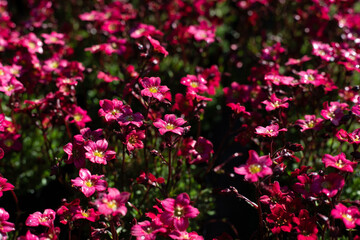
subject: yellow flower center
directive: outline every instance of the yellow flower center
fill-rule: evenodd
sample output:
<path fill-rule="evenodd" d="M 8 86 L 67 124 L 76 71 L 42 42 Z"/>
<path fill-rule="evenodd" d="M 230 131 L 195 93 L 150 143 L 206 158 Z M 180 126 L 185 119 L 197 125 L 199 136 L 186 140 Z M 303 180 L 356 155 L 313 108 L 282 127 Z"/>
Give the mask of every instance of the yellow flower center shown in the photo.
<path fill-rule="evenodd" d="M 176 206 L 174 210 L 174 216 L 179 218 L 183 216 L 184 215 L 184 211 L 183 207 L 179 206 Z"/>
<path fill-rule="evenodd" d="M 99 152 L 97 149 L 94 153 L 94 156 L 102 158 L 104 157 L 104 153 L 103 152 Z"/>
<path fill-rule="evenodd" d="M 191 82 L 190 85 L 192 88 L 197 88 L 199 86 L 198 82 Z"/>
<path fill-rule="evenodd" d="M 349 221 L 353 221 L 353 216 L 347 213 L 343 213 L 345 214 L 342 214 L 342 217 Z"/>
<path fill-rule="evenodd" d="M 151 93 L 157 93 L 158 92 L 158 88 L 156 87 L 150 87 L 149 90 Z"/>
<path fill-rule="evenodd" d="M 106 204 L 110 209 L 115 210 L 117 209 L 117 202 L 114 200 L 111 201 L 106 203 Z"/>
<path fill-rule="evenodd" d="M 15 89 L 14 85 L 11 84 L 7 86 L 6 89 L 7 91 L 11 91 Z"/>
<path fill-rule="evenodd" d="M 175 127 L 173 124 L 169 123 L 167 123 L 165 128 L 168 130 L 172 130 L 176 128 Z"/>
<path fill-rule="evenodd" d="M 81 114 L 77 113 L 76 113 L 73 118 L 74 118 L 75 121 L 80 121 L 84 118 L 83 117 Z"/>
<path fill-rule="evenodd" d="M 259 173 L 262 169 L 261 165 L 257 164 L 253 164 L 249 166 L 249 169 L 250 173 L 255 174 L 255 173 Z"/>
<path fill-rule="evenodd" d="M 92 181 L 90 180 L 88 180 L 84 182 L 85 186 L 90 187 L 94 186 L 93 185 Z"/>

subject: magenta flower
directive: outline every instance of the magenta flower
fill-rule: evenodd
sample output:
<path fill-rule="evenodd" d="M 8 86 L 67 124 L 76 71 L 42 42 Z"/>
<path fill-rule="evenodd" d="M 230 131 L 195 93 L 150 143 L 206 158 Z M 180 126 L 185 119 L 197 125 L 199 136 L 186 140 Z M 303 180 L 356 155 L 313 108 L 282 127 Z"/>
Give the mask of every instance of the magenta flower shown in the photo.
<path fill-rule="evenodd" d="M 79 209 L 78 208 L 73 217 L 73 220 L 81 219 L 85 219 L 89 221 L 94 222 L 98 219 L 98 215 L 93 208 L 91 208 L 87 210 Z"/>
<path fill-rule="evenodd" d="M 74 163 L 75 167 L 79 169 L 80 168 L 85 167 L 85 152 L 84 145 L 82 142 L 74 141 L 74 145 L 73 143 L 69 143 L 64 146 L 63 149 L 66 154 L 68 154 L 68 159 L 64 161 L 68 164 Z"/>
<path fill-rule="evenodd" d="M 120 79 L 118 77 L 110 75 L 110 74 L 105 73 L 101 71 L 100 70 L 97 76 L 98 80 L 99 79 L 105 80 L 103 81 L 110 83 L 108 82 L 120 81 Z"/>
<path fill-rule="evenodd" d="M 140 83 L 144 89 L 140 91 L 142 96 L 152 97 L 160 101 L 162 101 L 164 98 L 164 94 L 169 91 L 169 88 L 166 86 L 162 86 L 160 85 L 161 81 L 159 77 L 149 77 L 151 78 L 146 77 L 142 79 L 141 78 Z"/>
<path fill-rule="evenodd" d="M 335 218 L 336 219 L 342 219 L 346 228 L 348 229 L 352 229 L 356 227 L 356 225 L 360 225 L 360 213 L 357 207 L 353 206 L 352 206 L 348 208 L 342 204 L 340 203 L 335 206 L 335 209 L 332 209 L 331 214 L 331 216 Z"/>
<path fill-rule="evenodd" d="M 64 38 L 64 34 L 55 32 L 54 31 L 49 34 L 44 33 L 40 35 L 46 40 L 44 42 L 47 44 L 52 44 L 65 45 Z"/>
<path fill-rule="evenodd" d="M 12 184 L 8 183 L 6 178 L 0 177 L 0 197 L 4 196 L 3 195 L 3 192 L 6 191 L 14 190 L 14 186 Z"/>
<path fill-rule="evenodd" d="M 317 175 L 313 177 L 311 187 L 311 191 L 317 194 L 323 193 L 324 194 L 331 198 L 336 196 L 336 195 L 340 189 L 342 189 L 345 184 L 345 182 L 344 177 L 339 174 L 335 173 L 330 173 L 330 174 L 323 176 Z"/>
<path fill-rule="evenodd" d="M 2 235 L 2 239 L 7 239 L 6 237 L 6 233 L 10 232 L 15 230 L 15 225 L 12 223 L 7 221 L 9 218 L 9 213 L 2 208 L 0 208 L 0 238 Z"/>
<path fill-rule="evenodd" d="M 40 225 L 45 226 L 51 228 L 54 226 L 54 222 L 56 214 L 52 209 L 45 209 L 44 213 L 38 212 L 36 212 L 32 214 L 30 214 L 26 221 L 26 225 L 29 226 L 35 227 Z"/>
<path fill-rule="evenodd" d="M 182 135 L 184 131 L 184 127 L 180 127 L 186 123 L 186 121 L 182 118 L 178 118 L 173 114 L 167 114 L 164 116 L 164 120 L 160 119 L 153 123 L 154 126 L 158 128 L 161 135 L 163 135 L 167 132 L 171 132 L 180 135 Z"/>
<path fill-rule="evenodd" d="M 286 210 L 284 206 L 280 204 L 276 204 L 273 208 L 270 209 L 271 213 L 267 215 L 266 220 L 272 227 L 271 230 L 273 234 L 279 234 L 281 231 L 286 232 L 291 232 L 292 228 L 292 223 L 291 225 L 292 219 L 294 214 Z"/>
<path fill-rule="evenodd" d="M 330 102 L 330 107 L 327 101 L 323 103 L 323 108 L 321 111 L 321 115 L 322 115 L 324 119 L 330 120 L 335 126 L 338 126 L 340 123 L 340 121 L 344 115 L 343 111 L 346 110 L 347 110 L 348 105 L 345 103 L 334 102 Z"/>
<path fill-rule="evenodd" d="M 161 46 L 158 40 L 154 39 L 150 36 L 148 36 L 150 35 L 146 36 L 150 43 L 153 47 L 155 52 L 158 52 L 164 55 L 165 58 L 168 54 L 169 54 L 163 46 Z"/>
<path fill-rule="evenodd" d="M 138 223 L 131 228 L 131 235 L 135 236 L 136 238 L 136 240 L 155 240 L 156 238 L 156 234 L 159 232 L 165 233 L 167 231 L 166 228 L 163 227 L 162 224 L 156 221 L 148 222 L 150 221 L 144 221 Z"/>
<path fill-rule="evenodd" d="M 168 236 L 173 239 L 182 240 L 186 239 L 187 240 L 201 240 L 205 239 L 203 237 L 198 235 L 196 232 L 191 232 L 189 233 L 185 231 L 184 231 L 175 230 L 170 233 L 169 234 Z"/>
<path fill-rule="evenodd" d="M 321 118 L 316 118 L 316 116 L 314 115 L 305 115 L 304 118 L 306 119 L 300 119 L 295 122 L 295 124 L 301 127 L 301 130 L 299 131 L 303 132 L 307 130 L 313 129 L 315 130 L 319 130 L 321 127 L 324 120 Z"/>
<path fill-rule="evenodd" d="M 348 134 L 348 142 L 351 144 L 360 144 L 360 128 L 356 129 L 351 133 Z"/>
<path fill-rule="evenodd" d="M 226 106 L 230 107 L 233 112 L 238 115 L 243 114 L 246 116 L 251 116 L 251 114 L 245 110 L 247 109 L 239 103 L 228 103 Z"/>
<path fill-rule="evenodd" d="M 128 151 L 132 152 L 135 148 L 140 149 L 141 149 L 145 146 L 144 145 L 142 141 L 144 138 L 145 140 L 145 131 L 140 131 L 142 130 L 136 131 L 138 130 L 132 130 L 126 137 L 126 144 Z"/>
<path fill-rule="evenodd" d="M 289 107 L 289 103 L 287 103 L 288 100 L 292 100 L 286 97 L 282 99 L 277 98 L 275 94 L 275 93 L 270 96 L 270 100 L 266 100 L 261 102 L 267 106 L 265 107 L 266 111 L 272 111 L 279 108 L 287 108 Z"/>
<path fill-rule="evenodd" d="M 207 91 L 208 90 L 207 85 L 207 81 L 200 75 L 197 76 L 193 75 L 188 75 L 185 77 L 181 78 L 181 79 L 180 83 L 188 87 L 188 90 L 197 93 L 203 93 Z"/>
<path fill-rule="evenodd" d="M 84 128 L 86 124 L 86 123 L 91 121 L 91 118 L 87 115 L 87 111 L 82 109 L 81 107 L 75 106 L 71 109 L 71 113 L 68 115 L 67 115 L 65 119 L 68 120 L 71 118 L 73 119 L 69 122 L 71 123 L 75 123 L 79 128 Z"/>
<path fill-rule="evenodd" d="M 23 84 L 17 80 L 13 77 L 9 79 L 4 79 L 0 80 L 0 92 L 4 92 L 7 96 L 11 96 L 13 93 L 22 91 L 24 88 Z"/>
<path fill-rule="evenodd" d="M 245 176 L 245 180 L 252 182 L 254 182 L 258 181 L 258 178 L 273 174 L 271 167 L 270 169 L 271 164 L 272 166 L 272 161 L 269 155 L 259 157 L 255 150 L 249 150 L 249 159 L 248 159 L 246 164 L 239 167 L 234 167 L 234 170 L 237 174 Z"/>
<path fill-rule="evenodd" d="M 325 85 L 327 81 L 327 79 L 321 74 L 319 74 L 317 70 L 308 69 L 305 73 L 305 71 L 302 71 L 298 72 L 299 77 L 300 75 L 300 80 L 298 81 L 302 84 L 311 84 L 315 86 Z"/>
<path fill-rule="evenodd" d="M 282 131 L 286 132 L 288 130 L 285 128 L 279 129 L 279 125 L 275 123 L 275 124 L 270 125 L 266 127 L 259 126 L 254 129 L 256 130 L 255 133 L 257 134 L 266 137 L 274 137 L 278 136 L 279 132 L 283 132 Z"/>
<path fill-rule="evenodd" d="M 322 161 L 325 165 L 326 169 L 328 167 L 332 167 L 336 168 L 341 171 L 348 172 L 353 172 L 353 166 L 354 166 L 358 163 L 354 162 L 350 161 L 351 160 L 346 159 L 346 155 L 343 153 L 338 154 L 340 155 L 334 156 L 333 156 L 329 154 L 325 154 L 322 160 Z"/>
<path fill-rule="evenodd" d="M 130 193 L 126 192 L 124 192 L 120 193 L 118 189 L 112 188 L 108 188 L 108 194 L 104 193 L 101 193 L 98 199 L 96 199 L 94 203 L 97 207 L 99 213 L 107 216 L 108 215 L 116 216 L 118 215 L 122 216 L 126 215 L 127 211 L 127 209 L 125 205 L 130 197 Z"/>
<path fill-rule="evenodd" d="M 93 141 L 95 142 L 102 139 L 102 129 L 98 129 L 93 131 L 89 128 L 84 128 L 80 130 L 80 134 L 74 136 L 74 140 L 80 144 L 81 144 L 85 143 L 89 141 Z"/>
<path fill-rule="evenodd" d="M 131 30 L 130 37 L 135 38 L 139 38 L 141 37 L 151 35 L 149 36 L 156 35 L 161 35 L 162 37 L 163 33 L 162 32 L 158 30 L 152 25 L 148 25 L 141 23 L 135 27 L 135 28 Z"/>
<path fill-rule="evenodd" d="M 71 180 L 73 186 L 81 187 L 81 191 L 83 192 L 86 197 L 89 197 L 95 193 L 95 191 L 102 192 L 100 191 L 105 191 L 107 187 L 107 183 L 105 180 L 101 180 L 101 178 L 105 176 L 103 175 L 91 175 L 91 172 L 87 169 L 82 168 L 79 172 L 79 177 L 76 178 Z"/>
<path fill-rule="evenodd" d="M 198 141 L 193 140 L 190 142 L 190 146 L 189 152 L 192 156 L 192 158 L 188 160 L 189 164 L 198 164 L 204 162 L 208 162 L 213 152 L 213 144 L 208 140 L 200 136 L 197 140 Z"/>
<path fill-rule="evenodd" d="M 144 118 L 143 115 L 137 112 L 138 113 L 133 113 L 133 112 L 130 107 L 127 106 L 123 108 L 123 112 L 119 117 L 117 120 L 119 125 L 122 127 L 131 124 L 137 127 L 140 127 L 143 123 Z"/>
<path fill-rule="evenodd" d="M 271 82 L 273 85 L 277 85 L 277 86 L 281 85 L 292 86 L 296 85 L 295 79 L 292 77 L 279 75 L 271 74 L 266 74 L 264 80 Z"/>
<path fill-rule="evenodd" d="M 163 223 L 170 226 L 173 225 L 177 230 L 181 231 L 185 231 L 189 225 L 188 218 L 195 218 L 199 213 L 198 209 L 190 205 L 190 196 L 186 193 L 182 193 L 177 196 L 177 199 L 169 198 L 161 201 L 161 204 L 165 211 L 161 214 L 160 218 Z"/>
<path fill-rule="evenodd" d="M 104 100 L 100 100 L 99 103 L 101 107 L 98 112 L 99 116 L 104 117 L 105 117 L 106 122 L 109 122 L 118 119 L 122 113 L 123 106 L 123 102 L 119 100 L 115 99 L 111 100 L 105 99 Z"/>
<path fill-rule="evenodd" d="M 188 33 L 189 33 L 195 37 L 193 38 L 197 41 L 201 41 L 204 40 L 207 44 L 214 42 L 215 38 L 215 31 L 216 31 L 215 27 L 210 25 L 210 27 L 206 21 L 200 21 L 199 25 L 191 25 L 188 29 Z"/>
<path fill-rule="evenodd" d="M 298 235 L 297 239 L 300 240 L 316 240 L 318 231 L 316 222 L 316 218 L 312 217 L 309 216 L 309 212 L 305 209 L 301 209 L 298 217 L 293 217 L 293 222 L 298 226 L 295 229 L 299 235 Z"/>
<path fill-rule="evenodd" d="M 99 164 L 103 164 L 106 165 L 108 161 L 114 159 L 115 157 L 116 152 L 111 150 L 107 150 L 108 146 L 108 142 L 104 139 L 95 142 L 91 141 L 88 142 L 84 147 L 87 152 L 85 154 L 86 158 L 88 158 L 91 162 Z"/>

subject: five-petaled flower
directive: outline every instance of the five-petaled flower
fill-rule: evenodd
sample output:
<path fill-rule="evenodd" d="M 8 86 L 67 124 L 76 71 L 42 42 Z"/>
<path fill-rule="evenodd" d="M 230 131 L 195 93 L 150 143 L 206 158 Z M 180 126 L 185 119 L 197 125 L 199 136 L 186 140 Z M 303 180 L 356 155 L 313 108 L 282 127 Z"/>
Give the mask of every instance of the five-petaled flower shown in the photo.
<path fill-rule="evenodd" d="M 173 114 L 167 114 L 164 116 L 164 120 L 160 119 L 159 119 L 153 123 L 154 126 L 158 128 L 161 135 L 166 134 L 164 133 L 171 132 L 180 135 L 182 135 L 184 132 L 184 128 L 180 126 L 185 125 L 186 121 L 182 118 L 178 118 Z"/>
<path fill-rule="evenodd" d="M 259 157 L 255 150 L 249 150 L 249 159 L 248 159 L 246 164 L 239 167 L 234 167 L 234 170 L 237 174 L 245 176 L 245 180 L 252 182 L 257 182 L 259 178 L 260 177 L 264 177 L 273 173 L 272 169 L 270 168 L 272 164 L 272 161 L 269 155 Z"/>
<path fill-rule="evenodd" d="M 169 91 L 169 88 L 166 86 L 162 86 L 160 85 L 161 81 L 159 77 L 149 77 L 151 78 L 146 77 L 142 79 L 141 78 L 140 83 L 144 89 L 140 91 L 142 96 L 152 97 L 160 101 L 162 101 L 164 98 L 164 94 Z"/>
<path fill-rule="evenodd" d="M 106 165 L 108 161 L 115 158 L 115 156 L 116 152 L 111 150 L 107 150 L 108 146 L 108 142 L 104 139 L 95 142 L 91 141 L 88 142 L 84 147 L 87 152 L 85 154 L 86 158 L 88 158 L 91 162 L 99 164 L 103 164 Z"/>
<path fill-rule="evenodd" d="M 340 203 L 335 206 L 335 209 L 332 209 L 331 214 L 331 216 L 335 218 L 336 219 L 342 219 L 346 228 L 348 229 L 352 229 L 356 227 L 356 225 L 360 225 L 360 213 L 357 207 L 353 206 L 351 206 L 348 208 L 342 204 Z"/>
<path fill-rule="evenodd" d="M 189 225 L 188 218 L 195 218 L 199 213 L 198 209 L 190 205 L 190 196 L 186 193 L 181 193 L 175 198 L 177 199 L 169 198 L 161 201 L 161 204 L 164 210 L 160 217 L 161 221 L 165 224 L 170 226 L 173 225 L 176 229 L 181 231 L 185 231 Z"/>
<path fill-rule="evenodd" d="M 100 191 L 105 191 L 107 187 L 107 181 L 100 179 L 105 176 L 103 175 L 91 175 L 91 172 L 87 169 L 83 168 L 79 170 L 79 177 L 76 178 L 71 180 L 73 186 L 81 187 L 81 191 L 83 192 L 86 197 L 89 197 L 95 193 L 95 191 L 102 192 Z"/>

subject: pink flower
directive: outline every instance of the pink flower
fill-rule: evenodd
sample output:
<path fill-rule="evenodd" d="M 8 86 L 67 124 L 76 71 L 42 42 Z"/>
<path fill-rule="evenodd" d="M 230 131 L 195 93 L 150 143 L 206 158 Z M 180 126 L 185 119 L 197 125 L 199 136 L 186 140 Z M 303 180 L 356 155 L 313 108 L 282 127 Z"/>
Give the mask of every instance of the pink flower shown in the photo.
<path fill-rule="evenodd" d="M 168 54 L 168 53 L 164 47 L 160 45 L 159 41 L 155 39 L 154 39 L 150 36 L 148 34 L 147 38 L 152 46 L 153 46 L 155 52 L 158 52 L 164 55 L 165 58 Z"/>
<path fill-rule="evenodd" d="M 155 221 L 150 222 L 148 221 L 142 221 L 144 222 L 140 222 L 132 227 L 131 230 L 131 235 L 135 236 L 137 240 L 155 240 L 156 238 L 156 234 L 159 232 L 165 233 L 167 231 L 166 228 L 163 227 L 162 224 Z"/>
<path fill-rule="evenodd" d="M 86 124 L 86 123 L 91 121 L 91 118 L 87 115 L 87 111 L 82 109 L 81 107 L 75 106 L 71 109 L 71 110 L 70 114 L 66 116 L 65 120 L 66 119 L 67 120 L 71 118 L 73 119 L 69 122 L 71 123 L 75 123 L 79 128 L 84 128 Z"/>
<path fill-rule="evenodd" d="M 142 149 L 144 146 L 142 141 L 141 140 L 145 139 L 145 131 L 140 131 L 142 130 L 136 131 L 138 130 L 132 130 L 126 137 L 126 144 L 128 151 L 132 151 L 136 148 L 138 149 Z"/>
<path fill-rule="evenodd" d="M 342 219 L 346 228 L 348 229 L 352 229 L 356 227 L 356 225 L 360 225 L 360 213 L 357 207 L 353 206 L 352 206 L 348 208 L 342 204 L 340 203 L 335 206 L 335 209 L 332 209 L 331 214 L 331 216 L 335 218 L 336 219 Z"/>
<path fill-rule="evenodd" d="M 93 208 L 91 208 L 87 210 L 79 209 L 77 209 L 73 217 L 74 220 L 81 219 L 85 219 L 89 221 L 94 222 L 98 219 L 98 215 Z"/>
<path fill-rule="evenodd" d="M 316 240 L 318 231 L 316 223 L 316 218 L 312 217 L 309 216 L 309 212 L 305 209 L 301 209 L 299 213 L 299 216 L 293 218 L 293 222 L 298 226 L 295 228 L 298 234 L 299 234 L 297 238 L 299 240 Z"/>
<path fill-rule="evenodd" d="M 43 214 L 40 212 L 36 212 L 32 214 L 30 214 L 26 221 L 26 225 L 29 226 L 35 227 L 40 225 L 45 226 L 51 228 L 54 226 L 54 222 L 56 214 L 52 209 L 45 209 L 44 213 Z"/>
<path fill-rule="evenodd" d="M 226 106 L 230 107 L 233 112 L 238 115 L 243 114 L 247 116 L 251 116 L 251 114 L 245 110 L 247 109 L 239 103 L 228 103 Z"/>
<path fill-rule="evenodd" d="M 71 180 L 73 186 L 81 187 L 81 191 L 83 192 L 86 197 L 89 197 L 95 193 L 95 191 L 102 192 L 100 191 L 105 191 L 107 187 L 107 183 L 105 180 L 101 180 L 101 178 L 105 176 L 103 175 L 91 175 L 90 171 L 87 169 L 82 168 L 79 172 L 79 177 L 76 178 Z"/>
<path fill-rule="evenodd" d="M 177 196 L 177 199 L 169 198 L 161 201 L 161 204 L 165 211 L 162 213 L 160 218 L 163 223 L 167 225 L 173 225 L 177 230 L 181 231 L 185 231 L 189 224 L 188 218 L 195 218 L 199 213 L 198 209 L 190 205 L 190 196 L 186 193 L 182 193 Z"/>
<path fill-rule="evenodd" d="M 4 92 L 7 96 L 11 96 L 13 93 L 22 91 L 24 88 L 23 84 L 17 80 L 13 77 L 9 78 L 11 79 L 4 79 L 0 80 L 0 92 Z"/>
<path fill-rule="evenodd" d="M 340 189 L 342 189 L 345 184 L 345 182 L 344 177 L 336 173 L 331 173 L 329 174 L 324 176 L 316 175 L 313 177 L 311 187 L 311 191 L 317 194 L 323 193 L 324 194 L 331 198 L 336 196 L 336 195 Z"/>
<path fill-rule="evenodd" d="M 95 142 L 91 141 L 88 142 L 84 147 L 87 152 L 85 154 L 86 158 L 88 158 L 91 162 L 99 164 L 103 164 L 106 165 L 108 161 L 114 159 L 115 157 L 116 152 L 111 150 L 107 150 L 108 146 L 108 142 L 104 139 Z"/>
<path fill-rule="evenodd" d="M 74 163 L 74 164 L 76 168 L 80 168 L 85 167 L 85 153 L 84 144 L 81 142 L 74 141 L 74 145 L 73 143 L 69 143 L 64 146 L 63 148 L 64 152 L 68 154 L 68 159 L 64 161 L 68 164 Z"/>
<path fill-rule="evenodd" d="M 6 236 L 6 233 L 10 232 L 15 230 L 15 226 L 14 224 L 7 221 L 9 218 L 9 213 L 2 208 L 0 208 L 0 231 L 1 235 L 0 236 L 4 237 L 4 235 Z M 2 239 L 6 239 L 6 237 L 5 238 Z"/>
<path fill-rule="evenodd" d="M 259 127 L 255 128 L 256 132 L 255 133 L 262 136 L 267 137 L 274 137 L 278 136 L 279 132 L 283 132 L 282 131 L 286 132 L 288 130 L 285 128 L 279 129 L 279 125 L 277 124 L 273 124 L 266 127 L 258 126 Z"/>
<path fill-rule="evenodd" d="M 272 111 L 279 108 L 288 108 L 289 104 L 290 103 L 287 103 L 288 100 L 292 100 L 286 97 L 282 99 L 277 98 L 275 94 L 275 93 L 270 96 L 270 100 L 266 100 L 262 102 L 262 103 L 266 105 L 266 111 Z"/>
<path fill-rule="evenodd" d="M 285 64 L 286 66 L 293 65 L 299 65 L 312 59 L 306 55 L 305 55 L 300 59 L 289 58 L 287 62 Z"/>
<path fill-rule="evenodd" d="M 301 127 L 301 132 L 312 129 L 316 130 L 320 130 L 320 129 L 322 125 L 323 119 L 321 118 L 316 118 L 316 116 L 314 115 L 305 115 L 304 118 L 305 118 L 304 120 L 300 119 L 295 122 L 295 124 Z"/>
<path fill-rule="evenodd" d="M 139 38 L 141 37 L 150 35 L 150 36 L 154 35 L 158 35 L 162 36 L 163 34 L 161 31 L 157 30 L 154 26 L 150 25 L 145 25 L 147 24 L 139 23 L 135 28 L 131 30 L 130 37 L 135 38 Z"/>
<path fill-rule="evenodd" d="M 192 158 L 188 160 L 189 164 L 198 164 L 204 162 L 208 162 L 210 158 L 212 153 L 214 152 L 213 149 L 213 144 L 208 140 L 200 136 L 197 140 L 198 141 L 192 141 L 190 146 L 191 146 L 188 153 L 192 155 Z"/>
<path fill-rule="evenodd" d="M 117 120 L 122 113 L 123 106 L 123 102 L 119 100 L 115 99 L 111 100 L 105 99 L 104 100 L 100 100 L 99 103 L 101 107 L 98 112 L 100 117 L 105 117 L 106 122 L 111 122 L 109 121 Z"/>
<path fill-rule="evenodd" d="M 271 164 L 272 166 L 272 161 L 269 155 L 259 157 L 255 150 L 249 150 L 249 159 L 248 159 L 246 164 L 239 167 L 234 167 L 234 170 L 237 174 L 245 176 L 245 180 L 252 182 L 254 182 L 258 181 L 258 178 L 273 174 L 271 167 L 270 169 Z"/>
<path fill-rule="evenodd" d="M 12 184 L 8 183 L 6 178 L 0 177 L 0 197 L 4 196 L 3 195 L 3 192 L 6 191 L 14 190 L 14 186 Z"/>
<path fill-rule="evenodd" d="M 97 76 L 97 78 L 104 80 L 104 81 L 110 83 L 108 82 L 120 81 L 120 79 L 118 77 L 110 75 L 111 74 L 107 74 L 101 71 L 100 70 Z"/>
<path fill-rule="evenodd" d="M 196 232 L 191 232 L 189 233 L 185 231 L 184 231 L 175 230 L 170 233 L 169 234 L 168 236 L 173 239 L 182 240 L 186 239 L 187 240 L 201 240 L 205 239 L 203 237 L 198 235 Z"/>
<path fill-rule="evenodd" d="M 118 118 L 117 120 L 119 125 L 123 127 L 128 125 L 131 124 L 137 127 L 140 127 L 143 123 L 144 118 L 143 115 L 137 112 L 138 113 L 133 113 L 132 109 L 130 107 L 126 106 L 125 108 L 124 106 L 122 113 Z"/>
<path fill-rule="evenodd" d="M 102 133 L 102 129 L 98 129 L 93 131 L 89 128 L 84 128 L 80 130 L 80 134 L 74 136 L 74 140 L 80 144 L 81 143 L 85 143 L 89 141 L 93 141 L 95 142 L 101 139 Z"/>
<path fill-rule="evenodd" d="M 343 153 L 338 154 L 340 155 L 334 156 L 333 156 L 329 154 L 325 154 L 322 160 L 322 161 L 325 165 L 326 169 L 328 167 L 333 167 L 341 171 L 348 172 L 353 172 L 353 166 L 354 166 L 358 163 L 354 162 L 350 161 L 351 160 L 346 159 L 346 155 Z"/>
<path fill-rule="evenodd" d="M 295 79 L 292 77 L 278 75 L 272 74 L 267 74 L 264 79 L 267 81 L 271 82 L 273 84 L 278 86 L 281 85 L 292 86 L 296 85 Z"/>
<path fill-rule="evenodd" d="M 207 91 L 207 81 L 200 75 L 197 76 L 193 75 L 187 75 L 187 76 L 182 78 L 180 82 L 184 85 L 188 87 L 188 90 L 193 91 L 197 93 L 203 93 Z"/>
<path fill-rule="evenodd" d="M 52 44 L 65 45 L 64 38 L 64 34 L 55 32 L 54 31 L 49 34 L 44 33 L 40 35 L 46 40 L 44 42 L 47 44 Z"/>
<path fill-rule="evenodd" d="M 116 215 L 125 216 L 127 212 L 127 209 L 125 205 L 130 197 L 130 193 L 126 192 L 119 193 L 121 192 L 115 188 L 108 188 L 108 194 L 104 193 L 101 193 L 98 199 L 96 199 L 94 203 L 97 207 L 99 213 L 108 216 L 106 215 L 118 216 Z"/>
<path fill-rule="evenodd" d="M 28 230 L 25 236 L 21 236 L 17 239 L 20 240 L 39 240 L 39 237 L 36 235 L 32 234 L 30 230 Z"/>
<path fill-rule="evenodd" d="M 153 123 L 154 126 L 158 128 L 161 135 L 163 135 L 167 132 L 171 132 L 180 135 L 182 135 L 184 131 L 184 127 L 180 127 L 186 123 L 186 121 L 182 118 L 178 118 L 173 114 L 167 114 L 164 116 L 164 120 L 160 119 Z"/>
<path fill-rule="evenodd" d="M 311 84 L 315 86 L 317 86 L 324 85 L 327 81 L 325 77 L 322 75 L 320 73 L 319 75 L 317 70 L 308 69 L 305 73 L 305 71 L 301 71 L 297 74 L 301 77 L 300 78 L 299 82 L 302 84 Z"/>
<path fill-rule="evenodd" d="M 162 101 L 164 98 L 164 94 L 169 91 L 169 88 L 166 86 L 162 86 L 160 85 L 161 81 L 159 77 L 149 77 L 151 78 L 146 77 L 142 79 L 141 78 L 140 83 L 144 89 L 140 91 L 142 96 L 152 97 L 160 101 Z"/>
<path fill-rule="evenodd" d="M 200 41 L 204 40 L 207 44 L 214 42 L 215 38 L 215 31 L 216 31 L 215 27 L 210 25 L 210 27 L 206 21 L 200 21 L 199 25 L 191 25 L 188 29 L 188 33 L 189 33 L 194 36 L 194 37 L 196 41 Z"/>
<path fill-rule="evenodd" d="M 266 220 L 272 226 L 271 230 L 273 234 L 279 234 L 281 231 L 286 232 L 291 232 L 292 228 L 292 223 L 291 225 L 292 219 L 294 214 L 286 210 L 284 206 L 280 204 L 276 204 L 273 208 L 270 209 L 271 213 L 267 215 Z"/>
<path fill-rule="evenodd" d="M 330 102 L 330 107 L 329 105 L 327 101 L 323 103 L 323 109 L 321 110 L 321 114 L 324 118 L 325 119 L 329 120 L 336 126 L 340 125 L 340 121 L 344 115 L 343 111 L 346 110 L 347 110 L 348 105 L 345 103 L 334 102 Z"/>

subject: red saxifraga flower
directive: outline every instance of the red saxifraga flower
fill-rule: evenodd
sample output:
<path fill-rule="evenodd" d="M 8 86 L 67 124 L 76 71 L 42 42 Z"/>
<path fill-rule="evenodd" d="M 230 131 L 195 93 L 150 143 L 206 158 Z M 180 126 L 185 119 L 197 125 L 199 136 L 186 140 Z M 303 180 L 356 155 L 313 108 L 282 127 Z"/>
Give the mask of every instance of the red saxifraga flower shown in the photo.
<path fill-rule="evenodd" d="M 184 131 L 184 127 L 180 127 L 186 123 L 186 121 L 182 118 L 178 118 L 173 114 L 167 114 L 164 116 L 164 120 L 160 119 L 159 119 L 153 123 L 154 126 L 158 128 L 161 135 L 163 135 L 168 132 L 170 132 L 174 133 L 178 135 L 182 135 Z"/>
<path fill-rule="evenodd" d="M 144 89 L 140 91 L 142 96 L 152 97 L 160 101 L 162 101 L 164 98 L 164 94 L 169 91 L 169 88 L 166 86 L 162 86 L 160 85 L 161 81 L 159 77 L 149 77 L 151 78 L 146 77 L 142 79 L 141 78 L 140 83 Z"/>
<path fill-rule="evenodd" d="M 272 161 L 270 157 L 268 155 L 259 157 L 255 150 L 250 150 L 249 153 L 249 159 L 248 159 L 246 164 L 239 167 L 234 167 L 235 174 L 236 173 L 240 175 L 244 175 L 245 179 L 246 180 L 252 182 L 257 182 L 259 178 L 259 177 L 263 177 L 269 175 L 273 173 L 272 169 L 269 167 L 272 165 Z"/>
<path fill-rule="evenodd" d="M 88 158 L 91 162 L 99 164 L 103 164 L 106 165 L 108 161 L 114 159 L 115 157 L 116 152 L 111 150 L 107 150 L 108 146 L 108 142 L 104 139 L 95 142 L 91 141 L 88 142 L 84 147 L 87 152 L 85 154 L 86 158 Z"/>
<path fill-rule="evenodd" d="M 177 196 L 177 199 L 169 198 L 161 201 L 161 204 L 165 211 L 162 213 L 160 218 L 162 222 L 169 226 L 173 225 L 177 230 L 184 231 L 186 230 L 189 224 L 188 218 L 195 218 L 199 213 L 198 209 L 190 205 L 190 196 L 186 193 L 182 193 Z"/>
<path fill-rule="evenodd" d="M 121 216 L 125 216 L 127 212 L 127 209 L 125 205 L 130 197 L 130 193 L 126 192 L 119 193 L 121 192 L 115 188 L 108 188 L 108 194 L 104 193 L 100 194 L 98 199 L 95 200 L 94 205 L 97 206 L 98 210 L 99 213 L 105 215 L 110 215 L 115 216 L 119 215 Z"/>
<path fill-rule="evenodd" d="M 91 172 L 87 169 L 80 169 L 79 173 L 79 177 L 76 178 L 71 180 L 73 186 L 81 187 L 81 191 L 83 192 L 86 197 L 89 197 L 95 193 L 95 191 L 102 192 L 100 191 L 105 191 L 107 187 L 107 181 L 100 179 L 105 176 L 103 175 L 91 175 Z"/>

